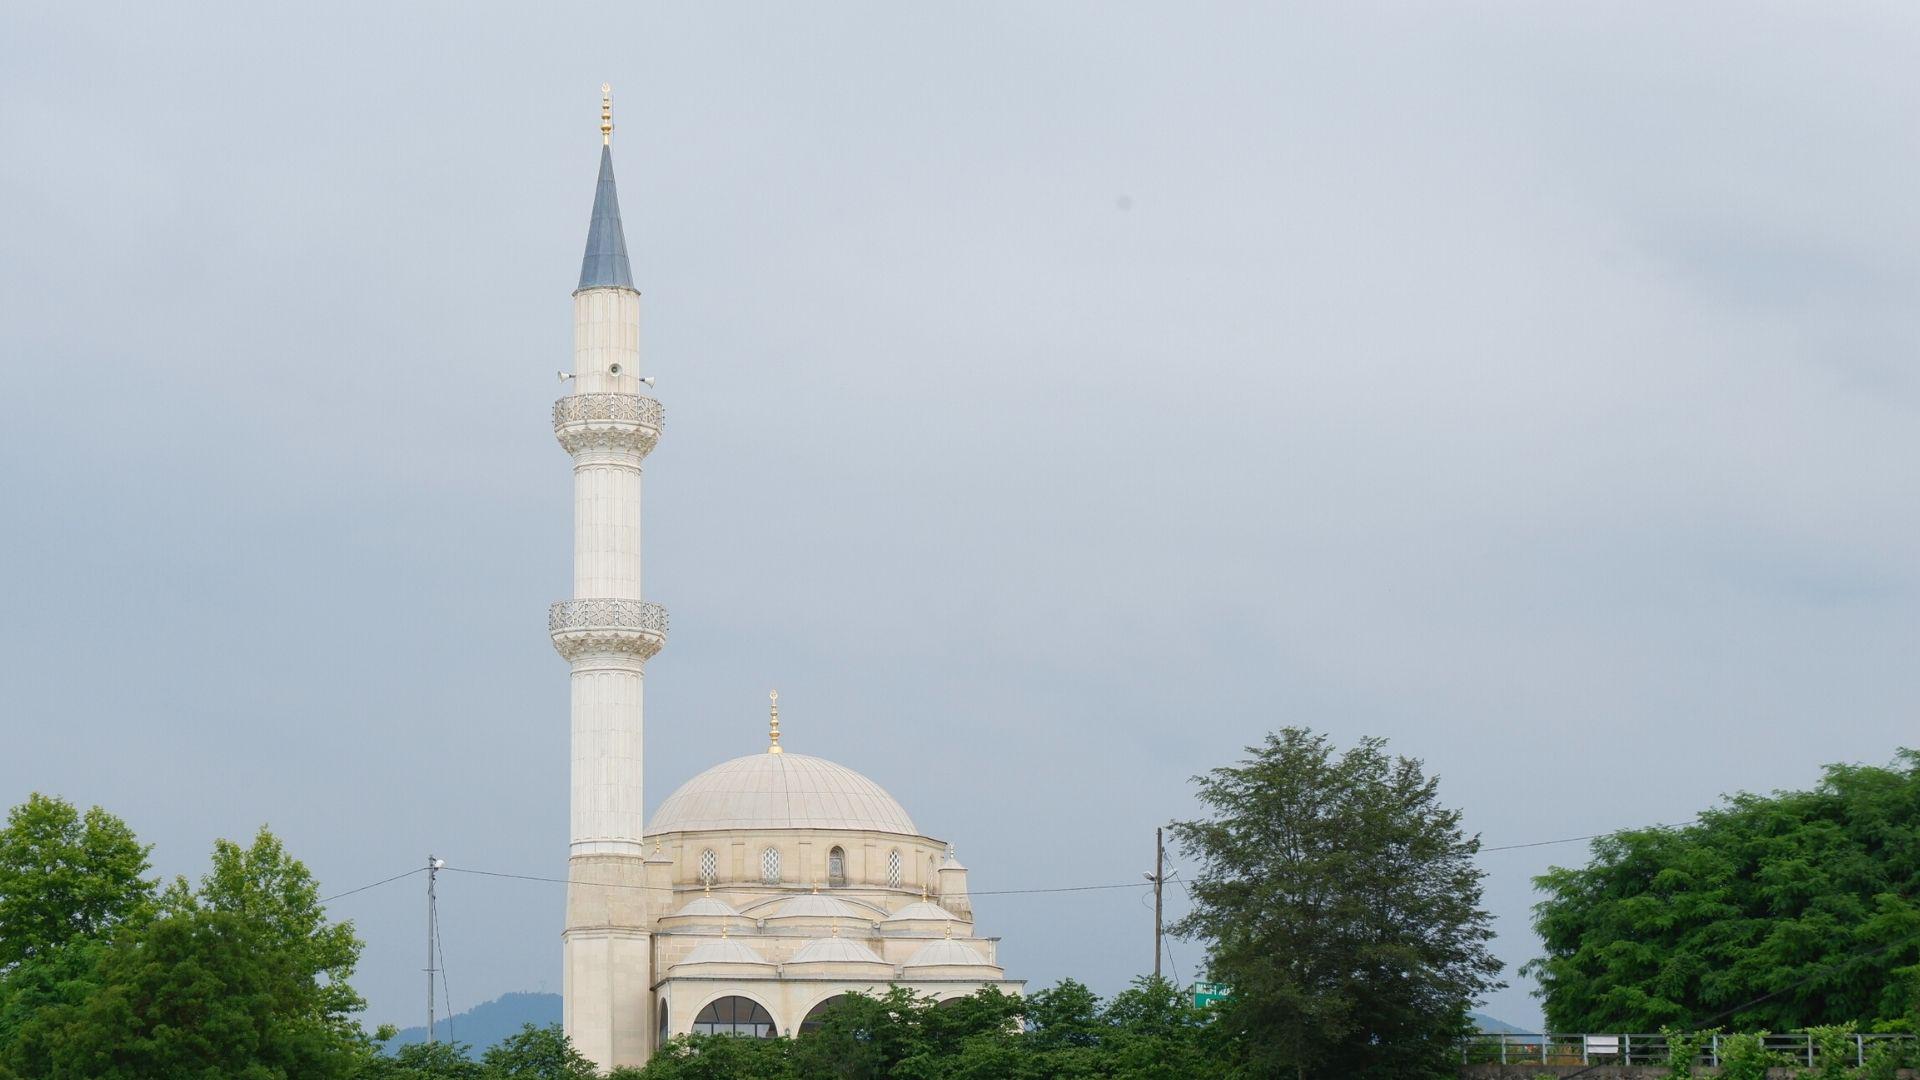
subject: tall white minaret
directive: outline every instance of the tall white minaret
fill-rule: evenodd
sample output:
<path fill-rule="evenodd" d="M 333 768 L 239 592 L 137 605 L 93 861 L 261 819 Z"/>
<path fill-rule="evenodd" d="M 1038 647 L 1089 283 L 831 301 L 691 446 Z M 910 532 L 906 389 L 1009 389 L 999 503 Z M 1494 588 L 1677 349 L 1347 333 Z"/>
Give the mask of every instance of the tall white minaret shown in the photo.
<path fill-rule="evenodd" d="M 551 606 L 548 625 L 555 648 L 571 665 L 571 836 L 567 916 L 564 934 L 564 1027 L 579 1051 L 602 1067 L 643 1063 L 651 1048 L 650 953 L 644 868 L 642 778 L 644 665 L 665 644 L 665 609 L 642 599 L 641 515 L 642 465 L 662 431 L 662 408 L 655 399 L 640 394 L 639 345 L 640 293 L 634 288 L 619 212 L 610 152 L 611 122 L 610 87 L 603 87 L 599 176 L 579 285 L 573 294 L 574 350 L 571 391 L 554 405 L 555 435 L 574 460 L 574 534 L 573 598 Z"/>

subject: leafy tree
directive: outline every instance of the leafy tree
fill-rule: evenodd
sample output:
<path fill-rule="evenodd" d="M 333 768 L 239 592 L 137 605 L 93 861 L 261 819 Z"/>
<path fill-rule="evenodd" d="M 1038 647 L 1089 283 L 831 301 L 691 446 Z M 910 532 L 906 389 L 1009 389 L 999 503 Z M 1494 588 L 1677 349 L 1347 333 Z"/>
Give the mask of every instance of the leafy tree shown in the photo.
<path fill-rule="evenodd" d="M 329 1029 L 337 1037 L 358 1037 L 359 1029 L 351 1015 L 365 1008 L 365 1001 L 349 984 L 362 948 L 350 922 L 330 922 L 320 902 L 318 884 L 304 864 L 289 855 L 280 841 L 263 825 L 248 848 L 224 839 L 216 841 L 210 870 L 203 878 L 194 900 L 209 910 L 235 913 L 264 934 L 273 950 L 284 956 L 311 988 L 311 1021 Z M 185 880 L 177 879 L 167 893 L 167 902 L 175 906 L 187 901 Z"/>
<path fill-rule="evenodd" d="M 132 1080 L 149 1077 L 330 1080 L 352 1076 L 367 1053 L 366 1039 L 348 1014 L 361 1004 L 347 982 L 360 947 L 349 926 L 327 923 L 310 874 L 264 829 L 249 849 L 223 842 L 215 848 L 212 869 L 195 892 L 179 879 L 167 891 L 148 920 L 123 922 L 107 940 L 89 942 L 94 962 L 88 992 L 38 1007 L 6 1054 L 9 1065 L 23 1076 L 61 1080 Z"/>
<path fill-rule="evenodd" d="M 528 1023 L 523 1029 L 488 1050 L 483 1057 L 486 1080 L 598 1080 L 598 1072 L 592 1062 L 574 1048 L 558 1024 L 540 1028 Z"/>
<path fill-rule="evenodd" d="M 101 963 L 102 989 L 70 1012 L 54 1041 L 51 1080 L 138 1080 L 149 1077 L 262 1079 L 348 1077 L 358 1056 L 358 1043 L 332 1038 L 326 1024 L 317 1022 L 311 976 L 260 927 L 236 913 L 196 907 L 172 912 L 116 940 Z"/>
<path fill-rule="evenodd" d="M 372 1054 L 362 1063 L 355 1080 L 488 1080 L 482 1064 L 471 1060 L 466 1044 L 442 1040 L 431 1043 L 415 1043 L 400 1047 L 391 1054 Z M 393 1030 L 388 1026 L 376 1035 L 376 1041 L 384 1043 L 393 1037 Z"/>
<path fill-rule="evenodd" d="M 677 1036 L 660 1047 L 644 1068 L 616 1070 L 608 1080 L 798 1080 L 803 1074 L 795 1070 L 791 1057 L 794 1041 L 786 1038 L 758 1039 L 727 1035 Z M 840 1074 L 829 1072 L 816 1075 L 832 1077 Z"/>
<path fill-rule="evenodd" d="M 9 812 L 5 828 L 0 828 L 0 972 L 77 940 L 97 938 L 123 922 L 140 917 L 152 900 L 154 885 L 147 880 L 149 846 L 140 845 L 128 825 L 96 806 L 82 815 L 66 800 L 35 793 Z"/>
<path fill-rule="evenodd" d="M 616 1080 L 754 1080 L 799 1077 L 844 1080 L 1064 1080 L 1099 1077 L 1114 1080 L 1174 1080 L 1227 1074 L 1210 1052 L 1211 1020 L 1164 980 L 1143 980 L 1105 1005 L 1082 985 L 1068 981 L 1024 999 L 987 988 L 969 997 L 941 1002 L 897 986 L 880 996 L 847 995 L 822 1012 L 817 1030 L 793 1039 L 752 1040 L 731 1036 L 681 1037 L 670 1041 L 643 1069 L 615 1073 Z"/>
<path fill-rule="evenodd" d="M 1191 888 L 1195 909 L 1173 927 L 1176 934 L 1209 942 L 1209 977 L 1232 986 L 1232 995 L 1219 1006 L 1220 1044 L 1247 1075 L 1394 1080 L 1452 1075 L 1456 1037 L 1468 1031 L 1467 1008 L 1497 983 L 1499 964 L 1488 952 L 1489 916 L 1480 906 L 1483 873 L 1472 862 L 1480 841 L 1461 832 L 1459 812 L 1440 805 L 1435 783 L 1415 760 L 1388 756 L 1380 739 L 1366 739 L 1342 755 L 1322 736 L 1296 727 L 1271 734 L 1242 761 L 1196 778 L 1199 796 L 1214 816 L 1172 826 L 1175 839 L 1201 866 Z"/>
<path fill-rule="evenodd" d="M 1538 978 L 1548 1024 L 1559 1030 L 1623 1031 L 1724 1022 L 1732 1029 L 1789 1031 L 1852 1022 L 1872 1031 L 1911 1027 L 1920 998 L 1920 753 L 1902 750 L 1892 767 L 1830 765 L 1814 790 L 1734 795 L 1685 828 L 1628 830 L 1596 841 L 1587 867 L 1554 869 L 1535 880 L 1547 896 L 1534 911 L 1546 954 L 1522 970 Z"/>

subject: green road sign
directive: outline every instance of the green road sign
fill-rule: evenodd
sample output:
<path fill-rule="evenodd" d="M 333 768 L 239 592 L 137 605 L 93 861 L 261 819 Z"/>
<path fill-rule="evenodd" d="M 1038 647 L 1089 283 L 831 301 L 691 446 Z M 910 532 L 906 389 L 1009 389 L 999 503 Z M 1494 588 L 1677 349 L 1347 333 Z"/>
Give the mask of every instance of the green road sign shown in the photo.
<path fill-rule="evenodd" d="M 1204 1008 L 1225 999 L 1230 996 L 1231 992 L 1230 988 L 1223 984 L 1199 982 L 1194 984 L 1191 988 L 1192 998 L 1194 1006 L 1198 1008 Z"/>

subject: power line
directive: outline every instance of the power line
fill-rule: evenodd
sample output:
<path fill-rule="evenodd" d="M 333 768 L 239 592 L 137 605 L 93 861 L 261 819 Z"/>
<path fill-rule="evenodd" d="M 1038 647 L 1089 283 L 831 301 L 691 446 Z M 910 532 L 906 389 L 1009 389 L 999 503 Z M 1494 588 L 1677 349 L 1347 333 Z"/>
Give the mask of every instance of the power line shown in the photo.
<path fill-rule="evenodd" d="M 447 872 L 462 873 L 497 878 L 596 887 L 674 892 L 672 887 L 630 883 L 584 881 L 576 879 L 483 870 L 464 867 L 449 866 L 444 868 Z M 969 891 L 969 896 L 1015 895 L 1076 892 L 1148 887 L 1148 882 L 1129 882 L 1125 883 L 1018 889 Z"/>
<path fill-rule="evenodd" d="M 1531 842 L 1481 847 L 1478 852 L 1482 854 L 1493 852 L 1533 848 L 1593 840 L 1615 835 L 1623 832 L 1664 830 L 1680 828 L 1693 824 L 1691 820 L 1686 822 L 1676 823 L 1662 823 L 1649 826 L 1629 827 L 1599 834 Z"/>
<path fill-rule="evenodd" d="M 415 869 L 365 885 L 350 889 L 343 892 L 320 898 L 318 902 L 323 904 L 401 880 L 425 871 L 426 867 L 416 867 Z"/>

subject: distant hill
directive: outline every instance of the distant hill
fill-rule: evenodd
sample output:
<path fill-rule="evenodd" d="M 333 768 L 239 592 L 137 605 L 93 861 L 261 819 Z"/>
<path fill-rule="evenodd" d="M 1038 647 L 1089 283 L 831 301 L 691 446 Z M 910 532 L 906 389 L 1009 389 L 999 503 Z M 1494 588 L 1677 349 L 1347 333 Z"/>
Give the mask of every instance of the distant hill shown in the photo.
<path fill-rule="evenodd" d="M 525 1023 L 541 1027 L 561 1022 L 562 1016 L 562 998 L 559 994 L 515 992 L 457 1014 L 450 1019 L 438 1019 L 434 1025 L 436 1040 L 455 1039 L 470 1046 L 476 1056 L 505 1038 L 519 1032 Z M 387 1046 L 394 1047 L 426 1041 L 426 1027 L 422 1025 L 401 1030 Z"/>
<path fill-rule="evenodd" d="M 1485 1034 L 1533 1034 L 1537 1033 L 1476 1012 L 1470 1012 L 1469 1019 L 1474 1024 L 1477 1032 Z"/>

